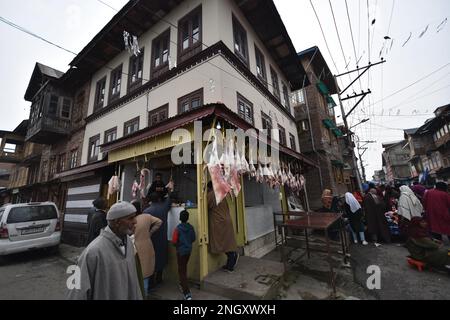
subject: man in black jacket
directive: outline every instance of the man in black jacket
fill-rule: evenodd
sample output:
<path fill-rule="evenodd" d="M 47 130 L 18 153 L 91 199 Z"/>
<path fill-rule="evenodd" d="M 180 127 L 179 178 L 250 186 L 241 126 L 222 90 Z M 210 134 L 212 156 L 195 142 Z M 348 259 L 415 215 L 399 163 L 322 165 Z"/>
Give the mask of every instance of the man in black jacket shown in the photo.
<path fill-rule="evenodd" d="M 88 232 L 87 245 L 89 245 L 94 239 L 100 235 L 100 231 L 106 227 L 107 225 L 106 213 L 107 203 L 105 199 L 100 197 L 93 201 L 93 206 L 94 206 L 89 214 L 88 221 Z"/>

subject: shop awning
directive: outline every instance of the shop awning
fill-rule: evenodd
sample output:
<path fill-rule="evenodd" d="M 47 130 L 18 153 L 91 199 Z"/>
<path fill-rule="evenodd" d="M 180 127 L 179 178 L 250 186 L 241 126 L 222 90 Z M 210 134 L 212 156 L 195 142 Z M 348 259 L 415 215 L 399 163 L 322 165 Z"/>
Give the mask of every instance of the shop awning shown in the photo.
<path fill-rule="evenodd" d="M 158 126 L 144 129 L 131 135 L 106 144 L 101 145 L 101 152 L 108 152 L 108 157 L 109 163 L 111 163 L 147 154 L 172 147 L 180 143 L 171 139 L 172 131 L 179 128 L 187 129 L 190 133 L 192 138 L 194 130 L 193 122 L 202 119 L 217 117 L 219 121 L 225 121 L 237 128 L 244 130 L 253 129 L 257 130 L 253 126 L 222 104 L 210 104 L 186 113 L 178 115 L 160 123 Z M 279 151 L 283 153 L 299 160 L 311 166 L 318 167 L 317 163 L 309 159 L 303 155 L 285 146 L 279 145 Z M 271 140 L 269 137 L 266 144 L 271 145 Z M 184 144 L 190 141 L 183 140 Z"/>
<path fill-rule="evenodd" d="M 333 134 L 337 137 L 342 137 L 343 135 L 342 131 L 341 130 L 337 128 L 333 128 L 332 130 Z"/>
<path fill-rule="evenodd" d="M 322 82 L 318 82 L 316 85 L 319 91 L 325 96 L 329 96 L 330 93 L 326 85 Z"/>
<path fill-rule="evenodd" d="M 331 96 L 328 96 L 327 99 L 328 104 L 329 102 L 329 107 L 333 107 L 333 108 L 337 106 L 334 100 Z"/>
<path fill-rule="evenodd" d="M 335 128 L 335 126 L 333 122 L 334 121 L 332 121 L 329 119 L 325 119 L 322 121 L 325 127 L 329 129 Z"/>

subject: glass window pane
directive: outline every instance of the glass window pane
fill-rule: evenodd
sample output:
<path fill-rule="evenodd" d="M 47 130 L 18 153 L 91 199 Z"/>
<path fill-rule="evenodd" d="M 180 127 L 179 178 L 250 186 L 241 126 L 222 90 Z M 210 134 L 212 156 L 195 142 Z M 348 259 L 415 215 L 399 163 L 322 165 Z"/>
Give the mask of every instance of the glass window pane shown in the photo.
<path fill-rule="evenodd" d="M 192 100 L 191 105 L 192 109 L 194 109 L 200 106 L 200 99 L 197 98 L 197 99 Z"/>

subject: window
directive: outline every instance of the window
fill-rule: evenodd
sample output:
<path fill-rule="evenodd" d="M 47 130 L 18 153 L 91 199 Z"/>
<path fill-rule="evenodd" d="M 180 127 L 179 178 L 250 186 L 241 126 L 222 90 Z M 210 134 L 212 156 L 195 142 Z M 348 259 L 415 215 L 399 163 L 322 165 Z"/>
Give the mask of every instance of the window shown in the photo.
<path fill-rule="evenodd" d="M 98 157 L 100 149 L 100 134 L 89 139 L 89 147 L 88 162 L 94 162 L 98 160 Z"/>
<path fill-rule="evenodd" d="M 50 97 L 49 109 L 48 110 L 48 115 L 55 116 L 57 115 L 58 106 L 58 102 L 59 100 L 58 96 L 52 95 Z"/>
<path fill-rule="evenodd" d="M 76 97 L 74 109 L 74 121 L 77 122 L 81 121 L 83 116 L 83 107 L 85 100 L 85 92 L 83 89 L 83 91 L 79 93 Z"/>
<path fill-rule="evenodd" d="M 152 41 L 152 62 L 151 66 L 152 74 L 152 78 L 158 77 L 161 73 L 168 70 L 169 53 L 170 27 L 169 29 Z M 161 72 L 156 72 L 159 71 Z"/>
<path fill-rule="evenodd" d="M 126 136 L 138 131 L 139 129 L 139 117 L 137 117 L 133 119 L 129 121 L 127 121 L 124 125 L 124 136 Z"/>
<path fill-rule="evenodd" d="M 62 172 L 66 170 L 66 154 L 64 153 L 62 154 L 60 154 L 59 159 L 58 167 L 57 171 L 60 172 Z"/>
<path fill-rule="evenodd" d="M 109 101 L 111 102 L 115 100 L 120 97 L 121 86 L 122 70 L 122 65 L 121 65 L 111 72 L 110 86 Z"/>
<path fill-rule="evenodd" d="M 294 105 L 303 104 L 305 103 L 304 91 L 305 90 L 301 89 L 296 91 L 292 94 L 292 102 Z"/>
<path fill-rule="evenodd" d="M 203 88 L 202 88 L 198 90 L 178 99 L 178 113 L 180 114 L 197 108 L 203 105 Z"/>
<path fill-rule="evenodd" d="M 270 138 L 271 134 L 271 131 L 273 127 L 272 124 L 272 119 L 267 115 L 263 112 L 261 111 L 262 124 L 262 128 L 266 130 L 267 130 L 267 134 Z"/>
<path fill-rule="evenodd" d="M 259 49 L 255 46 L 256 68 L 257 68 L 257 77 L 261 80 L 263 84 L 267 87 L 267 75 L 266 71 L 265 60 L 264 56 Z"/>
<path fill-rule="evenodd" d="M 157 124 L 167 119 L 168 117 L 168 113 L 169 105 L 167 104 L 154 110 L 149 112 L 149 127 L 155 126 Z"/>
<path fill-rule="evenodd" d="M 274 71 L 272 67 L 270 67 L 273 90 L 273 93 L 275 97 L 279 100 L 280 100 L 280 90 L 278 80 L 278 76 L 276 72 Z"/>
<path fill-rule="evenodd" d="M 178 24 L 178 57 L 181 62 L 201 51 L 202 35 L 202 10 L 201 5 L 190 13 L 180 20 Z"/>
<path fill-rule="evenodd" d="M 249 64 L 248 53 L 247 37 L 245 29 L 242 26 L 233 14 L 232 22 L 233 24 L 234 46 L 234 51 L 235 53 L 240 59 L 243 62 L 247 65 Z"/>
<path fill-rule="evenodd" d="M 284 83 L 283 86 L 283 105 L 290 113 L 290 105 L 288 89 L 286 85 Z"/>
<path fill-rule="evenodd" d="M 47 169 L 48 163 L 47 161 L 43 161 L 41 171 L 41 181 L 46 181 Z"/>
<path fill-rule="evenodd" d="M 279 135 L 279 143 L 284 146 L 287 146 L 286 136 L 286 132 L 284 128 L 282 126 L 278 125 Z"/>
<path fill-rule="evenodd" d="M 70 99 L 66 98 L 64 98 L 61 112 L 61 117 L 63 118 L 70 119 L 71 115 L 71 108 L 72 102 Z"/>
<path fill-rule="evenodd" d="M 238 113 L 240 117 L 244 119 L 249 123 L 253 125 L 254 123 L 253 108 L 253 104 L 246 99 L 241 95 L 237 92 Z"/>
<path fill-rule="evenodd" d="M 117 127 L 110 129 L 105 132 L 104 137 L 104 143 L 108 143 L 113 141 L 117 139 Z"/>
<path fill-rule="evenodd" d="M 77 165 L 78 153 L 78 149 L 74 149 L 76 150 L 72 150 L 70 154 L 70 159 L 69 168 L 72 169 L 76 167 Z"/>
<path fill-rule="evenodd" d="M 296 144 L 296 140 L 294 135 L 290 134 L 289 133 L 290 141 L 291 149 L 295 151 L 297 151 Z"/>
<path fill-rule="evenodd" d="M 95 103 L 94 107 L 94 111 L 95 111 L 102 108 L 104 106 L 105 98 L 105 91 L 106 81 L 106 77 L 104 77 L 104 78 L 97 82 L 96 89 Z"/>
<path fill-rule="evenodd" d="M 300 120 L 299 127 L 299 131 L 304 132 L 309 131 L 309 125 L 308 120 L 302 120 L 301 122 Z"/>
<path fill-rule="evenodd" d="M 129 91 L 138 87 L 142 84 L 143 74 L 143 66 L 144 52 L 144 48 L 140 49 L 141 53 L 137 56 L 133 55 L 130 58 L 129 74 L 128 89 Z"/>
<path fill-rule="evenodd" d="M 51 157 L 50 162 L 50 175 L 53 175 L 57 173 L 57 165 L 58 165 L 57 161 L 57 157 L 56 156 L 52 156 L 54 157 Z"/>

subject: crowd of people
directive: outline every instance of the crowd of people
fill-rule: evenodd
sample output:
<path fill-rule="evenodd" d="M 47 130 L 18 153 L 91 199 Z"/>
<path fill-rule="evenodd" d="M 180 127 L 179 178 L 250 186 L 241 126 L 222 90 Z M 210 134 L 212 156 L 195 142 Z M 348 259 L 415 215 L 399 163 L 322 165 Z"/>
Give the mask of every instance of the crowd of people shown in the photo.
<path fill-rule="evenodd" d="M 364 195 L 357 191 L 352 193 L 347 192 L 344 197 L 333 196 L 331 190 L 325 189 L 322 195 L 323 208 L 318 211 L 325 212 L 343 212 L 345 220 L 348 221 L 347 228 L 355 244 L 369 245 L 370 241 L 377 247 L 384 243 L 390 243 L 394 240 L 403 242 L 412 258 L 426 263 L 435 268 L 450 271 L 450 252 L 448 248 L 450 235 L 450 196 L 447 183 L 437 182 L 434 188 L 428 188 L 416 182 L 411 186 L 403 185 L 399 186 L 381 185 L 377 186 L 372 183 L 364 185 Z"/>
<path fill-rule="evenodd" d="M 169 245 L 168 234 L 172 234 L 171 244 L 175 247 L 178 267 L 179 288 L 185 300 L 192 300 L 192 294 L 189 288 L 187 272 L 193 244 L 196 239 L 196 232 L 189 222 L 189 212 L 183 209 L 179 215 L 180 222 L 174 230 L 168 230 L 168 213 L 171 208 L 170 194 L 173 187 L 172 181 L 166 185 L 162 182 L 161 175 L 157 174 L 155 180 L 150 188 L 146 199 L 129 202 L 123 201 L 116 203 L 107 211 L 107 203 L 105 199 L 99 198 L 95 200 L 88 216 L 88 229 L 87 246 L 78 259 L 81 279 L 78 287 L 69 289 L 68 298 L 76 300 L 140 300 L 145 299 L 162 284 L 164 271 L 168 262 Z M 228 204 L 226 199 L 217 205 L 212 187 L 210 182 L 207 197 L 208 203 L 210 238 L 210 253 L 215 254 L 226 254 L 227 262 L 222 268 L 226 272 L 234 272 L 239 258 L 233 225 Z"/>

